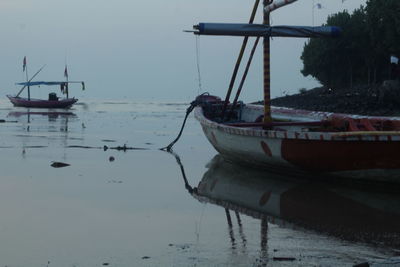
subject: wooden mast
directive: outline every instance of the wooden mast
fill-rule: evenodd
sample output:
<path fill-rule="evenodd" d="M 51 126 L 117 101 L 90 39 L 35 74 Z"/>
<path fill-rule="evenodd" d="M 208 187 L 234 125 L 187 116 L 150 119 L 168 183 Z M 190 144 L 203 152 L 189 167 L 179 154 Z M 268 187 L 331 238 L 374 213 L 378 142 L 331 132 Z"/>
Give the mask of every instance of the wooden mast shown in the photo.
<path fill-rule="evenodd" d="M 29 82 L 30 82 L 28 78 L 28 68 L 26 62 L 24 66 L 25 66 L 26 81 L 28 84 L 27 86 L 28 90 L 28 100 L 30 100 L 30 87 Z"/>
<path fill-rule="evenodd" d="M 269 124 L 272 120 L 271 116 L 270 83 L 270 37 L 265 35 L 264 40 L 263 46 L 264 62 L 264 68 L 263 66 L 264 72 L 264 84 L 263 82 L 264 88 L 264 122 Z M 266 12 L 266 7 L 272 4 L 273 0 L 265 0 L 263 1 L 264 9 L 263 24 L 267 26 L 270 26 L 270 12 Z"/>
<path fill-rule="evenodd" d="M 65 64 L 64 76 L 66 79 L 65 87 L 66 93 L 66 97 L 68 100 L 69 96 L 69 79 L 68 75 L 67 64 Z"/>
<path fill-rule="evenodd" d="M 270 87 L 270 83 L 271 79 L 270 74 L 270 36 L 266 36 L 264 39 L 264 98 L 264 122 L 269 124 L 272 120 L 271 115 L 271 106 Z M 281 7 L 285 6 L 299 0 L 280 0 L 273 2 L 275 0 L 264 0 L 263 5 L 264 3 L 264 17 L 263 24 L 270 27 L 270 13 L 275 10 Z"/>

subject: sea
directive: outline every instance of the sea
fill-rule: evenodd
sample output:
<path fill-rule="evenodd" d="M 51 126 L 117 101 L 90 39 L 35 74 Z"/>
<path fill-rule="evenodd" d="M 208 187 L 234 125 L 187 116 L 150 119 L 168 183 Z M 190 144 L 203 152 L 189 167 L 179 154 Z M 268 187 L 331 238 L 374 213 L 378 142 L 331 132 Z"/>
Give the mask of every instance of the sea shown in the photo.
<path fill-rule="evenodd" d="M 188 119 L 183 134 L 173 148 L 173 153 L 160 150 L 176 138 L 190 103 L 171 102 L 90 100 L 80 102 L 69 110 L 30 109 L 13 107 L 6 99 L 0 99 L 0 266 L 83 267 L 92 266 L 352 266 L 363 263 L 375 266 L 400 266 L 400 199 L 398 194 L 305 180 L 301 180 L 281 174 L 258 170 L 225 161 L 204 137 L 201 127 L 191 113 Z"/>

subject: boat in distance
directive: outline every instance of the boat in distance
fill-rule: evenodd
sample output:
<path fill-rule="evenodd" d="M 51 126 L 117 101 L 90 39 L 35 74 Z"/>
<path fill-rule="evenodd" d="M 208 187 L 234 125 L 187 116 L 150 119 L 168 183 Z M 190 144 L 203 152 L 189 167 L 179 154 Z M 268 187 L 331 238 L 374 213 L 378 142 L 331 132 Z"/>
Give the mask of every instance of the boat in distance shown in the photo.
<path fill-rule="evenodd" d="M 69 108 L 79 100 L 74 97 L 71 98 L 68 96 L 69 92 L 68 85 L 72 83 L 81 83 L 83 91 L 85 88 L 84 82 L 70 81 L 53 81 L 49 82 L 43 81 L 37 81 L 33 82 L 31 81 L 29 82 L 17 83 L 17 85 L 21 85 L 23 86 L 19 93 L 15 96 L 7 95 L 7 97 L 13 105 L 17 107 L 38 108 L 56 108 L 65 109 Z M 56 93 L 52 92 L 48 94 L 48 99 L 36 99 L 30 97 L 30 88 L 33 86 L 42 86 L 40 85 L 53 86 L 60 86 L 61 92 L 67 96 L 64 98 L 58 97 Z M 28 97 L 26 98 L 18 96 L 26 88 L 28 88 Z"/>
<path fill-rule="evenodd" d="M 61 99 L 53 100 L 35 99 L 31 98 L 31 99 L 7 95 L 7 97 L 13 105 L 17 107 L 38 108 L 56 108 L 65 109 L 70 107 L 78 101 L 78 99 L 76 98 Z"/>
<path fill-rule="evenodd" d="M 70 98 L 69 95 L 69 85 L 78 83 L 82 85 L 82 90 L 85 90 L 85 83 L 82 81 L 69 81 L 68 76 L 68 72 L 67 65 L 65 65 L 64 76 L 67 79 L 64 81 L 33 81 L 34 78 L 41 72 L 45 65 L 40 68 L 29 80 L 28 77 L 27 61 L 25 56 L 23 62 L 23 71 L 26 76 L 26 82 L 20 82 L 15 84 L 22 86 L 22 87 L 16 95 L 7 95 L 7 97 L 13 105 L 18 107 L 35 108 L 56 108 L 65 109 L 69 108 L 79 100 L 74 97 Z M 58 86 L 60 89 L 62 95 L 65 95 L 65 97 L 58 97 L 55 92 L 50 92 L 48 95 L 48 99 L 39 99 L 31 98 L 31 87 L 35 86 L 39 87 L 42 86 Z M 27 97 L 20 97 L 21 93 L 26 89 L 27 93 Z"/>

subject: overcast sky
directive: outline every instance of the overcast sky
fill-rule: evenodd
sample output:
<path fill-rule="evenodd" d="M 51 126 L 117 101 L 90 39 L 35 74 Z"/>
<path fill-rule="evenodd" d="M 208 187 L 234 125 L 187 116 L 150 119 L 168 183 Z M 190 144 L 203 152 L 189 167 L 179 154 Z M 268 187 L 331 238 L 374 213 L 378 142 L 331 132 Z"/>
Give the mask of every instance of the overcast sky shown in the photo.
<path fill-rule="evenodd" d="M 83 94 L 77 87 L 76 96 L 82 99 L 99 98 L 117 100 L 129 99 L 161 101 L 190 101 L 199 91 L 196 63 L 196 37 L 191 34 L 183 32 L 199 22 L 248 22 L 254 0 L 167 0 L 144 1 L 136 0 L 100 0 L 92 1 L 70 0 L 0 0 L 0 32 L 1 36 L 0 65 L 0 98 L 5 98 L 6 94 L 14 93 L 18 90 L 14 83 L 23 80 L 22 65 L 23 56 L 27 56 L 28 70 L 30 75 L 46 63 L 45 69 L 38 75 L 36 80 L 62 80 L 65 62 L 67 62 L 70 80 L 85 80 L 87 89 Z M 226 92 L 242 39 L 238 37 L 217 37 L 203 36 L 198 38 L 202 91 L 207 91 L 222 96 Z M 272 96 L 280 96 L 285 92 L 294 93 L 303 87 L 309 88 L 318 85 L 312 78 L 300 75 L 302 65 L 300 58 L 304 43 L 302 39 L 274 38 L 272 42 Z M 324 23 L 328 15 L 346 9 L 350 11 L 365 4 L 366 0 L 301 0 L 274 12 L 271 16 L 271 23 L 275 25 L 308 25 Z M 247 80 L 242 98 L 247 101 L 262 99 L 262 63 L 261 46 L 259 48 Z M 258 11 L 256 22 L 261 23 L 263 15 Z M 321 9 L 315 6 L 321 4 Z"/>

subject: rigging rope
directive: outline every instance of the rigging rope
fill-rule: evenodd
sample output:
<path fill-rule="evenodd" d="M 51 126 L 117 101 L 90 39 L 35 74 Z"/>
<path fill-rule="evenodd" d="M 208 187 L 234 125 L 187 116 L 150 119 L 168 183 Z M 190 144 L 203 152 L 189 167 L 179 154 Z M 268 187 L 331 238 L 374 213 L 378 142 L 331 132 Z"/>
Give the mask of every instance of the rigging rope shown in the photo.
<path fill-rule="evenodd" d="M 200 53 L 199 42 L 200 38 L 197 34 L 196 37 L 196 63 L 197 67 L 198 81 L 198 86 L 199 86 L 197 94 L 198 96 L 202 91 L 201 72 L 200 69 Z"/>

